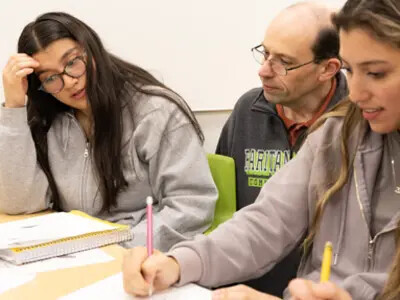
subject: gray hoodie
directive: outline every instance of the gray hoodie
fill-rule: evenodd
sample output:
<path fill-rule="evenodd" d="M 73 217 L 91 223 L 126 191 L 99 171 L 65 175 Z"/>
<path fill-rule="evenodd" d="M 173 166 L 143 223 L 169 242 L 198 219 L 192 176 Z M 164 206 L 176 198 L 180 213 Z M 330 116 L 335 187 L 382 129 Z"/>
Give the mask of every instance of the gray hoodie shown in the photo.
<path fill-rule="evenodd" d="M 134 239 L 125 246 L 145 245 L 146 237 L 145 215 L 146 197 L 153 196 L 155 202 L 154 213 L 154 246 L 165 251 L 178 242 L 189 239 L 207 229 L 213 217 L 217 196 L 217 191 L 212 179 L 205 154 L 199 139 L 186 116 L 172 102 L 160 97 L 137 94 L 133 97 L 127 93 L 133 100 L 133 118 L 128 109 L 124 110 L 123 120 L 124 124 L 122 159 L 124 176 L 129 186 L 117 196 L 117 206 L 112 208 L 110 213 L 99 213 L 102 206 L 91 148 L 77 120 L 72 112 L 63 113 L 55 119 L 48 133 L 49 162 L 59 190 L 62 210 L 67 211 L 76 209 L 104 219 L 131 225 Z M 27 121 L 27 108 L 6 108 L 0 104 L 0 192 L 0 211 L 9 214 L 32 213 L 49 208 L 50 190 L 46 176 L 37 163 L 35 147 Z"/>
<path fill-rule="evenodd" d="M 237 212 L 231 220 L 223 224 L 208 236 L 198 236 L 195 241 L 181 243 L 173 247 L 170 254 L 177 259 L 181 267 L 180 284 L 195 282 L 207 286 L 218 286 L 259 277 L 270 269 L 286 255 L 303 241 L 314 214 L 316 201 L 323 194 L 326 178 L 335 178 L 341 163 L 338 139 L 342 122 L 342 118 L 330 118 L 324 126 L 308 137 L 297 156 L 286 165 L 264 185 L 255 203 Z M 356 147 L 357 131 L 351 136 L 350 147 L 355 154 L 354 165 L 347 182 L 327 203 L 318 232 L 315 237 L 312 251 L 298 272 L 298 276 L 315 281 L 319 280 L 323 249 L 326 241 L 332 241 L 334 257 L 331 274 L 331 280 L 348 290 L 354 299 L 365 300 L 374 299 L 382 289 L 395 251 L 395 229 L 400 218 L 400 211 L 394 211 L 392 220 L 374 237 L 370 236 L 371 207 L 370 202 L 378 169 L 380 165 L 383 146 L 382 135 L 373 132 L 365 125 L 358 128 L 362 137 L 360 145 Z M 287 290 L 283 299 L 289 299 Z"/>

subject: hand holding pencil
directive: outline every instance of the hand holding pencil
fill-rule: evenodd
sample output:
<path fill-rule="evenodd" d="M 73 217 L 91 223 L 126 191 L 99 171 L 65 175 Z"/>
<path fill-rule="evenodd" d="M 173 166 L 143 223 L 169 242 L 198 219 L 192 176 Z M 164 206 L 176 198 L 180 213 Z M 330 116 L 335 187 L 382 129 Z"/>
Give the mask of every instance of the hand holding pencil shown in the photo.
<path fill-rule="evenodd" d="M 333 283 L 329 281 L 331 265 L 332 255 L 332 243 L 328 241 L 325 245 L 322 261 L 321 268 L 320 283 L 315 283 L 311 281 L 302 279 L 296 279 L 290 282 L 289 287 L 290 292 L 294 300 L 352 300 L 351 296 L 344 290 L 340 288 Z"/>
<path fill-rule="evenodd" d="M 347 292 L 331 282 L 316 283 L 308 280 L 300 279 L 295 279 L 290 282 L 289 286 L 289 290 L 292 297 L 291 300 L 351 300 L 352 298 Z"/>
<path fill-rule="evenodd" d="M 160 291 L 165 289 L 177 282 L 180 276 L 180 269 L 179 265 L 175 259 L 167 256 L 163 253 L 153 248 L 153 214 L 152 210 L 153 200 L 150 196 L 146 198 L 147 226 L 147 232 L 146 247 L 138 247 L 128 250 L 127 254 L 124 256 L 123 267 L 123 278 L 124 288 L 127 293 L 137 296 L 151 296 L 154 291 Z"/>
<path fill-rule="evenodd" d="M 135 296 L 149 296 L 149 291 L 151 287 L 154 292 L 166 289 L 177 282 L 180 276 L 180 267 L 176 260 L 155 249 L 152 256 L 148 257 L 147 248 L 145 247 L 136 247 L 128 250 L 124 257 L 122 269 L 123 273 L 123 284 L 126 292 Z"/>

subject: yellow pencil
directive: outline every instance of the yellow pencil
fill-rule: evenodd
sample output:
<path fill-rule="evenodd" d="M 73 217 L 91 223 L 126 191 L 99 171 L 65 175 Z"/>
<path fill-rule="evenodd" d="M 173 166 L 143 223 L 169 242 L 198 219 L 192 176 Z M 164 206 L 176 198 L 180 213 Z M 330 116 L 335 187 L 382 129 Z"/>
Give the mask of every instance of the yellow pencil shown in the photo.
<path fill-rule="evenodd" d="M 332 243 L 330 242 L 326 242 L 323 254 L 321 270 L 321 273 L 320 282 L 325 282 L 329 280 L 331 266 L 332 254 Z"/>

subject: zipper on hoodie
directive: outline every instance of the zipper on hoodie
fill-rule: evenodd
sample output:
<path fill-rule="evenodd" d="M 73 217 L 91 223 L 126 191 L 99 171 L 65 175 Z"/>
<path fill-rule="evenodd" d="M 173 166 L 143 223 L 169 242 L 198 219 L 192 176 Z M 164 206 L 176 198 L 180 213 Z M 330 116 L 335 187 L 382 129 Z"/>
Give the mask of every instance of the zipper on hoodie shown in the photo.
<path fill-rule="evenodd" d="M 371 269 L 373 266 L 374 247 L 375 239 L 370 239 L 369 243 L 368 244 L 368 270 L 372 270 Z"/>
<path fill-rule="evenodd" d="M 81 193 L 81 205 L 84 211 L 86 211 L 86 207 L 85 205 L 86 201 L 85 196 L 85 188 L 87 184 L 87 176 L 85 176 L 85 175 L 87 171 L 88 160 L 89 154 L 90 144 L 87 140 L 83 156 L 84 157 L 83 168 L 82 178 Z"/>
<path fill-rule="evenodd" d="M 89 142 L 86 142 L 86 147 L 84 153 L 84 158 L 87 158 L 89 155 Z"/>
<path fill-rule="evenodd" d="M 354 171 L 354 177 L 356 189 L 356 197 L 360 207 L 361 212 L 369 233 L 368 252 L 367 258 L 368 264 L 368 271 L 370 271 L 374 266 L 374 254 L 376 241 L 379 236 L 385 233 L 387 233 L 394 230 L 395 229 L 389 229 L 383 230 L 379 232 L 372 238 L 368 224 L 365 215 L 364 207 L 361 201 L 359 193 L 357 177 L 355 167 L 353 167 Z"/>
<path fill-rule="evenodd" d="M 392 227 L 391 229 L 387 229 L 382 231 L 378 233 L 369 241 L 368 250 L 368 255 L 369 261 L 368 259 L 369 265 L 369 269 L 373 269 L 374 267 L 374 261 L 373 259 L 375 250 L 376 242 L 376 241 L 379 236 L 392 231 L 394 230 Z"/>
<path fill-rule="evenodd" d="M 356 190 L 356 196 L 361 212 L 364 221 L 367 227 L 369 240 L 368 243 L 368 250 L 367 257 L 368 267 L 367 271 L 368 271 L 373 267 L 374 247 L 375 242 L 378 235 L 378 234 L 373 238 L 372 238 L 367 220 L 366 219 L 364 207 L 361 201 L 359 193 L 358 180 L 355 166 L 353 166 L 354 174 L 354 178 Z"/>
<path fill-rule="evenodd" d="M 84 140 L 86 141 L 85 148 L 83 154 L 84 161 L 83 162 L 83 166 L 81 183 L 80 190 L 80 203 L 83 211 L 86 211 L 86 207 L 85 202 L 86 204 L 85 193 L 85 188 L 87 184 L 87 177 L 89 176 L 86 176 L 88 163 L 90 146 L 90 143 L 87 138 L 81 126 L 76 118 L 77 117 L 71 116 L 73 121 L 80 131 Z"/>

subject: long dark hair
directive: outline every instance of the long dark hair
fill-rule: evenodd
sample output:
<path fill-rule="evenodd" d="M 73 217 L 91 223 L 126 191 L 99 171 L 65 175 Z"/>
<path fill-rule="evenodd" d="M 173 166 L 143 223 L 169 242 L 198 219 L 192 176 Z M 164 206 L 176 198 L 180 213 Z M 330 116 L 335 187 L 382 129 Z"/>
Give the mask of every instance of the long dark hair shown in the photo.
<path fill-rule="evenodd" d="M 66 13 L 58 12 L 52 12 L 41 15 L 34 21 L 25 26 L 18 41 L 18 52 L 32 55 L 46 48 L 53 42 L 65 38 L 73 39 L 83 48 L 87 57 L 87 68 L 86 93 L 91 110 L 94 129 L 93 144 L 93 151 L 95 164 L 100 182 L 100 190 L 103 200 L 103 210 L 107 210 L 116 205 L 117 194 L 127 186 L 122 170 L 122 161 L 121 157 L 123 126 L 122 121 L 122 111 L 125 104 L 132 105 L 132 101 L 124 103 L 122 92 L 126 84 L 132 87 L 133 91 L 156 96 L 160 96 L 175 103 L 190 121 L 201 142 L 205 140 L 195 116 L 185 101 L 144 69 L 123 60 L 106 51 L 100 39 L 94 30 L 78 19 Z M 48 180 L 51 193 L 51 200 L 56 211 L 60 209 L 60 198 L 57 186 L 52 173 L 48 157 L 48 151 L 47 134 L 52 123 L 58 114 L 71 109 L 70 107 L 56 100 L 53 96 L 38 89 L 41 83 L 35 74 L 30 74 L 28 78 L 28 102 L 27 106 L 28 120 L 37 153 L 37 159 Z"/>

